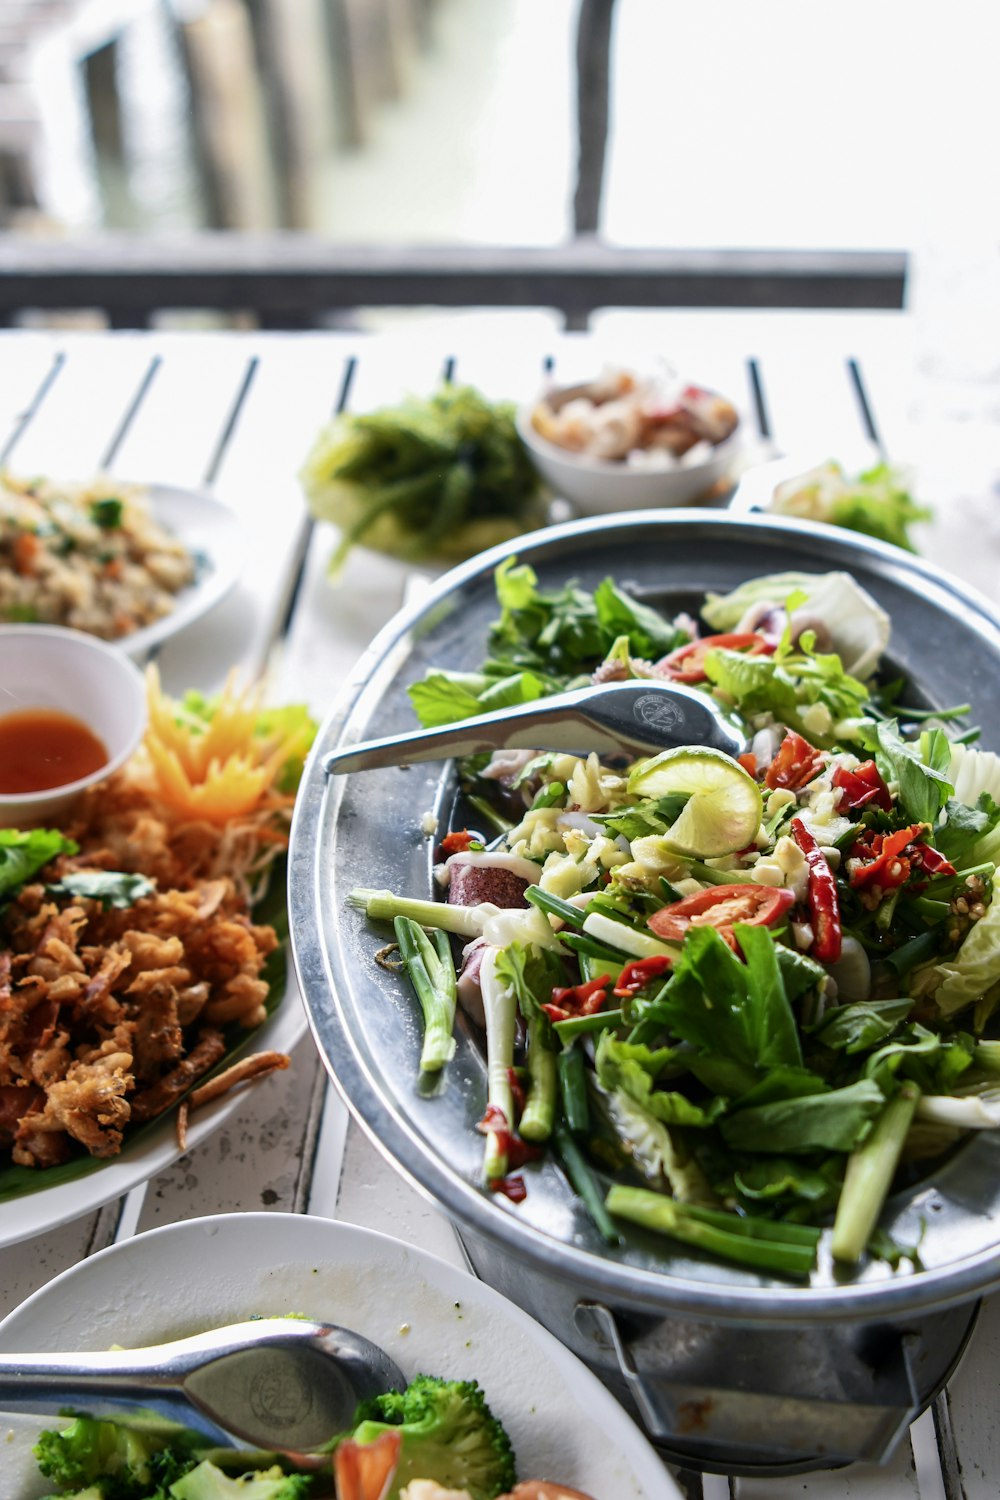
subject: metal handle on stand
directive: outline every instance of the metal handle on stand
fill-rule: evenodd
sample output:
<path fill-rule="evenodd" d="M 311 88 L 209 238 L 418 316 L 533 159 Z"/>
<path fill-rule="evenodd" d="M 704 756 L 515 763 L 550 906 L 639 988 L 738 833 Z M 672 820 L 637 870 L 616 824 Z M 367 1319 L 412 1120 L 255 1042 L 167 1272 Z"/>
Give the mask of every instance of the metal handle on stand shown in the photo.
<path fill-rule="evenodd" d="M 826 1466 L 861 1460 L 878 1462 L 888 1456 L 920 1410 L 908 1334 L 894 1328 L 876 1328 L 839 1337 L 831 1355 L 828 1337 L 819 1345 L 814 1331 L 677 1323 L 671 1362 L 664 1358 L 662 1335 L 674 1320 L 657 1323 L 657 1358 L 644 1358 L 642 1339 L 628 1343 L 613 1312 L 599 1302 L 579 1302 L 574 1315 L 578 1331 L 614 1360 L 653 1442 L 704 1467 L 726 1471 L 735 1456 L 746 1473 L 758 1467 L 751 1454 L 760 1453 L 759 1470 L 807 1466 L 818 1459 Z M 720 1358 L 720 1345 L 732 1343 L 731 1361 Z M 717 1377 L 727 1367 L 732 1373 L 732 1384 L 722 1384 Z"/>

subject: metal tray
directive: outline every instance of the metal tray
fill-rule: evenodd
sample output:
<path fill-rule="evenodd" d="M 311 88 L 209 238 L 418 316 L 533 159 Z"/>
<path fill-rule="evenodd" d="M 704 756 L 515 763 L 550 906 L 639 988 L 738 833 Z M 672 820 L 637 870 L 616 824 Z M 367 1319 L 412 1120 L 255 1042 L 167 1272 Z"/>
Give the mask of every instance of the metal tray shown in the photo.
<path fill-rule="evenodd" d="M 983 1132 L 917 1186 L 895 1196 L 886 1207 L 882 1226 L 904 1243 L 919 1241 L 925 1270 L 915 1275 L 874 1263 L 846 1280 L 826 1257 L 806 1287 L 720 1264 L 650 1235 L 632 1234 L 620 1250 L 605 1247 L 555 1164 L 528 1170 L 528 1199 L 516 1207 L 480 1188 L 481 1137 L 474 1131 L 485 1102 L 485 1067 L 478 1036 L 460 1019 L 457 1055 L 429 1093 L 415 1086 L 420 1035 L 416 1005 L 404 984 L 375 965 L 374 953 L 391 936 L 347 905 L 347 893 L 357 885 L 431 894 L 431 846 L 419 827 L 425 811 L 447 812 L 454 792 L 449 766 L 391 769 L 325 781 L 319 761 L 333 747 L 414 727 L 405 687 L 434 666 L 475 670 L 484 655 L 488 626 L 497 613 L 492 574 L 499 560 L 512 553 L 532 565 L 545 588 L 576 579 L 590 589 L 608 574 L 666 610 L 697 608 L 707 589 L 723 591 L 750 577 L 775 571 L 846 569 L 883 604 L 893 622 L 888 671 L 906 674 L 920 698 L 934 705 L 971 701 L 986 746 L 1000 746 L 1000 622 L 988 603 L 924 561 L 829 526 L 716 513 L 658 511 L 628 514 L 552 527 L 491 551 L 448 574 L 422 602 L 398 615 L 372 643 L 321 731 L 299 795 L 290 858 L 290 912 L 296 965 L 317 1043 L 345 1100 L 386 1155 L 456 1220 L 481 1270 L 515 1297 L 520 1283 L 570 1287 L 573 1297 L 649 1314 L 774 1330 L 905 1319 L 953 1308 L 1000 1284 L 1000 1139 Z M 547 1319 L 528 1288 L 519 1297 L 552 1327 L 573 1317 L 574 1303 Z"/>

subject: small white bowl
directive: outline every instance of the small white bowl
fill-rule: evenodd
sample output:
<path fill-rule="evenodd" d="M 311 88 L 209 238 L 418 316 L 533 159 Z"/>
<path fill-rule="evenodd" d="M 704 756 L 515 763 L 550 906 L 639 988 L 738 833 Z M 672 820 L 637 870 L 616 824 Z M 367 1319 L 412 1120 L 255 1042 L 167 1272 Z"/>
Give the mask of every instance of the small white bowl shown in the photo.
<path fill-rule="evenodd" d="M 57 710 L 79 719 L 102 741 L 109 755 L 106 763 L 89 775 L 63 785 L 31 793 L 0 793 L 0 827 L 29 827 L 60 817 L 87 787 L 112 775 L 134 751 L 142 738 L 148 719 L 144 675 L 124 653 L 87 634 L 62 627 L 31 625 L 1 625 L 0 630 L 0 720 L 7 714 L 34 709 Z"/>
<path fill-rule="evenodd" d="M 728 439 L 714 447 L 711 457 L 702 463 L 661 468 L 630 465 L 624 461 L 598 460 L 566 449 L 541 436 L 533 424 L 533 415 L 542 397 L 538 397 L 520 408 L 515 419 L 518 433 L 539 472 L 557 495 L 569 501 L 580 514 L 601 514 L 647 508 L 688 506 L 705 498 L 718 483 L 734 470 L 742 444 L 742 420 Z M 573 388 L 559 389 L 559 397 L 565 397 Z"/>

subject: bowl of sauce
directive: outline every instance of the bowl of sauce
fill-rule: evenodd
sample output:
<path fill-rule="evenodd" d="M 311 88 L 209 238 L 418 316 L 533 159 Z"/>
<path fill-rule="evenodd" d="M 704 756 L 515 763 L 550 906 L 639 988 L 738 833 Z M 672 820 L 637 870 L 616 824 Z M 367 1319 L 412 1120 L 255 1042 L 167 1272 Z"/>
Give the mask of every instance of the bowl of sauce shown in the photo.
<path fill-rule="evenodd" d="M 138 746 L 146 726 L 146 699 L 143 675 L 125 654 L 87 634 L 59 627 L 0 625 L 0 827 L 27 827 L 54 820 L 66 812 L 82 791 L 116 771 Z"/>

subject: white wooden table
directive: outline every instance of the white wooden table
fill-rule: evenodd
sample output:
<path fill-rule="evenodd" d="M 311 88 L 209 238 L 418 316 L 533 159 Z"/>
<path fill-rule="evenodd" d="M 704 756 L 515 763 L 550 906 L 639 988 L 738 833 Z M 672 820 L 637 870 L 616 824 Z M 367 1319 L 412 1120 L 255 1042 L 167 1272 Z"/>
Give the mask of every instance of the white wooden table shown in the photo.
<path fill-rule="evenodd" d="M 538 388 L 547 360 L 568 377 L 590 371 L 601 351 L 585 335 L 555 340 L 497 319 L 487 331 L 461 322 L 414 324 L 398 336 L 0 333 L 0 450 L 11 471 L 72 477 L 103 468 L 121 476 L 210 489 L 239 513 L 252 542 L 247 567 L 235 592 L 207 618 L 169 641 L 159 659 L 167 691 L 217 690 L 232 665 L 269 674 L 274 700 L 303 700 L 322 719 L 356 656 L 399 605 L 412 581 L 400 564 L 357 550 L 336 588 L 324 576 L 334 531 L 309 523 L 295 475 L 320 424 L 341 404 L 360 411 L 410 391 L 428 393 L 446 371 L 496 397 L 527 398 Z M 389 1232 L 463 1266 L 463 1255 L 447 1219 L 383 1162 L 334 1095 L 308 1036 L 296 1048 L 292 1068 L 253 1087 L 223 1129 L 143 1188 L 75 1222 L 0 1253 L 0 1316 L 57 1273 L 111 1243 L 152 1227 L 211 1213 L 269 1209 L 334 1217 Z M 619 320 L 614 348 L 638 355 L 657 345 L 685 372 L 732 395 L 745 409 L 749 426 L 784 449 L 849 459 L 883 449 L 903 460 L 915 452 L 917 437 L 907 424 L 909 328 L 903 315 L 677 313 Z M 889 1463 L 779 1480 L 680 1475 L 692 1499 L 806 1500 L 994 1500 L 1000 1491 L 1000 1426 L 995 1419 L 1000 1297 L 986 1304 L 969 1350 L 947 1393 L 918 1421 Z M 1000 540 L 1000 504 L 976 475 L 960 480 L 951 464 L 926 470 L 936 481 L 937 522 L 922 537 L 925 552 L 996 598 Z M 19 1500 L 5 1490 L 0 1459 L 0 1500 Z"/>

